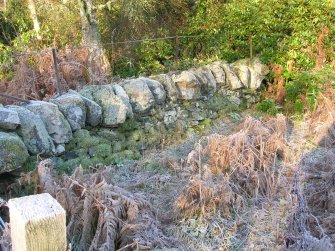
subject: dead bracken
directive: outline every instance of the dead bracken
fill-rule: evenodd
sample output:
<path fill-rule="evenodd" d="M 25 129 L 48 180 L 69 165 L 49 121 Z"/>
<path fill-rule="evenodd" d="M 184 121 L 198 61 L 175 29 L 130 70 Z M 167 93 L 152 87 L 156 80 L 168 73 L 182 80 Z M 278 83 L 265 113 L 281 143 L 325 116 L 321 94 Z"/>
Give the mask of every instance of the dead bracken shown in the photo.
<path fill-rule="evenodd" d="M 192 176 L 191 181 L 184 191 L 177 200 L 176 205 L 177 209 L 184 215 L 192 216 L 201 213 L 215 211 L 220 211 L 225 215 L 229 215 L 230 207 L 234 204 L 235 207 L 241 196 L 251 196 L 256 197 L 260 195 L 271 197 L 275 194 L 278 176 L 278 172 L 276 162 L 278 156 L 284 157 L 286 149 L 286 120 L 284 116 L 280 115 L 265 122 L 249 117 L 240 125 L 237 132 L 231 135 L 227 136 L 215 134 L 201 138 L 196 145 L 194 150 L 189 154 L 187 162 Z"/>
<path fill-rule="evenodd" d="M 133 194 L 113 184 L 111 180 L 112 174 L 112 168 L 107 168 L 92 175 L 84 175 L 82 167 L 78 167 L 70 177 L 65 175 L 58 180 L 53 174 L 52 164 L 47 160 L 40 162 L 38 169 L 38 189 L 42 192 L 47 192 L 54 196 L 67 212 L 67 232 L 68 242 L 80 250 L 128 250 L 137 249 L 168 248 L 174 246 L 174 241 L 163 234 L 159 227 L 159 223 L 155 217 L 154 211 L 149 203 L 139 194 Z"/>

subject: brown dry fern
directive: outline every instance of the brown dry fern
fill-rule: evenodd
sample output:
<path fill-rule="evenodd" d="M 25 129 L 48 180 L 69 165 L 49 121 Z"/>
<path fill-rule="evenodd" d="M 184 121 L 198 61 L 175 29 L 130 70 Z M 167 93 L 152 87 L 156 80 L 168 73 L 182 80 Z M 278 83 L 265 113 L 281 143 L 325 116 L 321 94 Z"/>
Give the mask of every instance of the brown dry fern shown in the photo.
<path fill-rule="evenodd" d="M 72 176 L 64 176 L 60 179 L 53 175 L 53 167 L 49 160 L 41 161 L 38 167 L 39 183 L 39 190 L 42 192 L 47 192 L 56 198 L 66 211 L 67 215 L 67 235 L 68 241 L 78 249 L 87 250 L 117 250 L 115 249 L 129 250 L 135 248 L 141 249 L 146 248 L 157 248 L 170 247 L 174 245 L 173 240 L 165 236 L 160 229 L 157 220 L 149 203 L 139 194 L 133 194 L 107 181 L 104 177 L 110 177 L 111 169 L 107 168 L 99 171 L 97 173 L 85 175 L 81 167 L 77 168 Z"/>

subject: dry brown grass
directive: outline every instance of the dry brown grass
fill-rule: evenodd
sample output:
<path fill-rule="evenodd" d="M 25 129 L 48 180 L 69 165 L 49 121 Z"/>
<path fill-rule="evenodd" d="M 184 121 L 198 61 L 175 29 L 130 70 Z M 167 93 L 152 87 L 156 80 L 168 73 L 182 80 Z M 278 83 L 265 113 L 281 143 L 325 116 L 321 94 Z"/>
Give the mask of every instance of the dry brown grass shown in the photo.
<path fill-rule="evenodd" d="M 271 64 L 271 69 L 274 75 L 274 79 L 272 84 L 270 85 L 268 89 L 268 93 L 269 97 L 275 99 L 277 103 L 281 104 L 282 106 L 284 103 L 286 94 L 286 90 L 284 86 L 285 84 L 285 78 L 283 77 L 284 67 L 281 65 L 277 64 L 273 64 L 272 66 Z M 294 61 L 290 61 L 287 68 L 291 71 L 295 70 L 294 69 Z"/>
<path fill-rule="evenodd" d="M 324 43 L 326 38 L 330 32 L 330 29 L 326 26 L 325 25 L 319 33 L 319 36 L 317 41 L 317 45 L 316 62 L 315 69 L 318 70 L 322 69 L 323 67 L 323 65 L 327 58 L 327 52 L 325 48 L 324 47 Z"/>
<path fill-rule="evenodd" d="M 235 200 L 234 194 L 227 180 L 223 178 L 214 180 L 212 179 L 203 180 L 196 178 L 192 179 L 186 188 L 184 193 L 180 195 L 180 196 L 176 202 L 176 205 L 182 214 L 186 216 L 193 215 L 204 215 L 206 212 L 218 210 L 224 216 L 230 216 L 230 209 Z"/>
<path fill-rule="evenodd" d="M 149 202 L 146 201 L 144 197 L 139 194 L 129 192 L 113 184 L 111 180 L 113 171 L 112 168 L 100 170 L 93 174 L 84 175 L 83 171 L 80 167 L 76 169 L 72 176 L 68 176 L 64 175 L 61 179 L 57 179 L 52 166 L 48 160 L 40 162 L 38 169 L 38 173 L 39 181 L 38 186 L 40 192 L 48 192 L 56 198 L 66 211 L 67 215 L 67 235 L 68 241 L 78 249 L 87 250 L 124 250 L 162 248 L 168 248 L 174 245 L 173 240 L 166 237 L 160 229 L 153 210 Z"/>
<path fill-rule="evenodd" d="M 286 152 L 286 120 L 284 116 L 280 115 L 276 117 L 263 122 L 259 120 L 249 117 L 237 128 L 237 132 L 231 135 L 227 136 L 215 134 L 202 138 L 189 155 L 187 160 L 188 166 L 193 177 L 189 184 L 181 194 L 176 203 L 176 207 L 182 214 L 191 216 L 208 212 L 221 210 L 224 215 L 229 215 L 229 209 L 233 203 L 237 208 L 239 203 L 237 199 L 244 196 L 253 197 L 263 196 L 269 198 L 275 196 L 280 172 L 277 168 L 276 161 L 277 157 L 285 158 Z"/>
<path fill-rule="evenodd" d="M 310 114 L 308 114 L 307 118 L 307 122 L 310 126 L 310 130 L 309 137 L 311 137 L 312 141 L 321 146 L 328 147 L 332 146 L 334 144 L 335 136 L 335 90 L 332 86 L 327 86 L 325 90 L 324 94 L 320 94 L 320 96 L 318 99 L 318 105 L 315 111 Z"/>

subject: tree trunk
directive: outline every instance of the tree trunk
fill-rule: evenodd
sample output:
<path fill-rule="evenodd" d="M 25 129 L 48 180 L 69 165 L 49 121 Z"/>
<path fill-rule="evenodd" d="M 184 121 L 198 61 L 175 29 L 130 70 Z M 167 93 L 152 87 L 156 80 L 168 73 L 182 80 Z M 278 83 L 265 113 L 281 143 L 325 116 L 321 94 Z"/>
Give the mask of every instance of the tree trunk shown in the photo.
<path fill-rule="evenodd" d="M 36 33 L 37 39 L 39 40 L 43 39 L 42 38 L 40 34 L 40 24 L 36 13 L 36 9 L 35 5 L 34 0 L 28 0 L 28 8 L 30 12 L 33 23 L 34 29 Z"/>
<path fill-rule="evenodd" d="M 110 68 L 110 64 L 106 56 L 103 48 L 101 43 L 101 39 L 98 26 L 98 23 L 96 19 L 96 14 L 94 9 L 93 0 L 77 0 L 79 1 L 81 21 L 82 25 L 82 32 L 83 36 L 82 40 L 84 44 L 89 45 L 88 50 L 89 50 L 87 66 L 88 71 L 90 78 L 90 82 L 96 84 L 106 79 L 107 76 L 109 76 Z"/>

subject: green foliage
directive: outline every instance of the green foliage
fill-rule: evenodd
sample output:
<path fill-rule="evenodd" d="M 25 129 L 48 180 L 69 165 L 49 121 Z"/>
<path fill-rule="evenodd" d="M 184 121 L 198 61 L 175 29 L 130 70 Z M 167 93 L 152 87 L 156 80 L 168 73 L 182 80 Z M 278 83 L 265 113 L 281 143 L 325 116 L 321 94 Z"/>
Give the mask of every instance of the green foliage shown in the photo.
<path fill-rule="evenodd" d="M 164 70 L 165 64 L 173 58 L 174 49 L 172 44 L 170 40 L 163 40 L 153 41 L 147 40 L 142 43 L 137 50 L 137 55 L 138 53 L 140 59 L 138 63 L 140 72 L 145 72 L 156 73 Z M 166 37 L 168 32 L 162 30 L 159 32 L 159 36 Z M 154 37 L 153 33 L 146 38 Z"/>
<path fill-rule="evenodd" d="M 119 76 L 123 78 L 129 77 L 133 77 L 138 76 L 140 71 L 139 67 L 137 63 L 135 63 L 136 60 L 132 58 L 122 57 L 118 58 L 117 58 L 114 63 L 114 75 Z"/>
<path fill-rule="evenodd" d="M 335 78 L 335 74 L 331 68 L 326 68 L 320 71 L 304 71 L 296 73 L 287 73 L 283 75 L 288 79 L 288 81 L 285 86 L 286 90 L 286 108 L 289 112 L 298 113 L 302 113 L 306 110 L 314 110 L 316 107 L 316 99 L 326 84 L 332 83 Z"/>
<path fill-rule="evenodd" d="M 5 31 L 8 31 L 2 35 L 6 35 L 7 44 L 8 43 L 16 37 L 25 32 L 29 31 L 32 27 L 32 22 L 29 15 L 29 12 L 26 6 L 25 7 L 25 2 L 21 0 L 12 0 L 8 1 L 8 8 L 5 13 L 4 11 L 1 15 L 5 18 L 5 22 L 3 23 Z"/>
<path fill-rule="evenodd" d="M 78 1 L 70 1 L 54 2 L 51 4 L 44 0 L 35 0 L 37 7 L 37 12 L 41 26 L 41 33 L 43 46 L 50 46 L 50 45 L 62 48 L 66 46 L 74 46 L 79 44 L 82 37 L 81 28 L 81 21 L 79 13 Z"/>
<path fill-rule="evenodd" d="M 312 0 L 308 1 L 300 0 L 288 0 L 284 1 L 270 0 L 235 0 L 218 2 L 214 0 L 200 0 L 197 6 L 195 13 L 188 13 L 185 27 L 182 31 L 189 33 L 203 35 L 204 37 L 187 44 L 185 51 L 190 51 L 189 56 L 212 57 L 220 56 L 218 57 L 231 61 L 249 56 L 250 36 L 252 36 L 252 40 L 254 55 L 260 55 L 262 60 L 267 63 L 277 63 L 285 65 L 288 60 L 294 60 L 298 69 L 307 69 L 314 65 L 315 59 L 313 53 L 316 49 L 316 41 L 320 32 L 324 26 L 328 26 L 330 30 L 329 36 L 325 42 L 325 47 L 330 49 L 335 39 L 335 28 L 333 24 L 335 19 L 335 7 L 332 1 L 326 1 Z"/>
<path fill-rule="evenodd" d="M 257 110 L 268 114 L 273 116 L 279 113 L 281 109 L 276 103 L 275 100 L 271 99 L 266 99 L 259 103 L 256 108 Z"/>
<path fill-rule="evenodd" d="M 151 33 L 142 39 L 147 39 L 141 43 L 137 46 L 133 46 L 132 55 L 126 54 L 123 57 L 119 57 L 115 62 L 114 74 L 124 77 L 129 76 L 137 76 L 144 73 L 149 74 L 154 74 L 159 72 L 163 72 L 174 67 L 173 56 L 174 58 L 174 48 L 172 40 L 168 39 L 156 40 L 150 40 L 151 38 L 156 37 L 168 37 L 168 31 L 160 29 L 157 34 Z"/>

